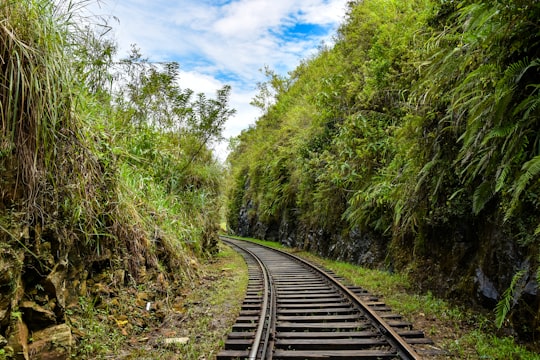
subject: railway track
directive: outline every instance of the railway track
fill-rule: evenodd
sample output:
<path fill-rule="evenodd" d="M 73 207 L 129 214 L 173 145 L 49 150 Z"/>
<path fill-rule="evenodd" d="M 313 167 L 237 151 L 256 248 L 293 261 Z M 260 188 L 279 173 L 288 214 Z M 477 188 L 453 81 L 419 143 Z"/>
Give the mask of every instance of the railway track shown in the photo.
<path fill-rule="evenodd" d="M 343 280 L 328 271 L 315 266 L 293 255 L 248 242 L 222 237 L 223 241 L 232 246 L 243 256 L 248 266 L 249 279 L 248 288 L 240 314 L 225 343 L 224 348 L 217 356 L 217 360 L 240 359 L 419 359 L 430 354 L 431 340 L 424 337 L 423 332 L 412 329 L 412 325 L 390 310 L 384 303 L 361 288 L 343 285 Z"/>

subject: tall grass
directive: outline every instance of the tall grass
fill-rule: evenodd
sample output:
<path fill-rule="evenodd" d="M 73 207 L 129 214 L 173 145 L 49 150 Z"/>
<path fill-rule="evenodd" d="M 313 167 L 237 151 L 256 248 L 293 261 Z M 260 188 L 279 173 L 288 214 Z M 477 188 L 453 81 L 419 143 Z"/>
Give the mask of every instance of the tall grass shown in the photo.
<path fill-rule="evenodd" d="M 0 76 L 0 168 L 3 172 L 0 196 L 0 214 L 7 212 L 15 214 L 10 223 L 10 227 L 21 227 L 28 235 L 25 240 L 28 244 L 37 246 L 45 237 L 61 250 L 52 255 L 56 259 L 67 256 L 75 247 L 80 255 L 100 256 L 105 248 L 114 249 L 124 248 L 135 256 L 129 258 L 129 267 L 135 274 L 145 250 L 145 236 L 138 226 L 131 226 L 130 215 L 118 206 L 117 196 L 118 187 L 114 159 L 107 145 L 107 134 L 98 128 L 100 122 L 96 121 L 106 104 L 98 103 L 81 81 L 81 72 L 76 63 L 79 59 L 73 55 L 82 53 L 78 47 L 84 47 L 85 43 L 77 43 L 75 39 L 81 39 L 88 34 L 79 33 L 72 14 L 73 3 L 64 8 L 46 0 L 27 0 L 23 1 L 4 1 L 0 6 L 0 62 L 2 69 Z"/>
<path fill-rule="evenodd" d="M 73 126 L 71 119 L 72 92 L 70 88 L 73 83 L 69 63 L 65 55 L 64 31 L 55 20 L 52 5 L 44 1 L 7 1 L 0 6 L 0 16 L 4 19 L 0 23 L 0 56 L 2 68 L 0 75 L 1 122 L 2 150 L 4 166 L 15 171 L 15 187 L 12 199 L 17 197 L 17 189 L 22 188 L 30 214 L 37 212 L 39 205 L 37 197 L 48 191 L 43 181 L 48 167 L 53 174 L 56 167 L 54 159 L 58 154 L 59 143 L 73 136 Z"/>
<path fill-rule="evenodd" d="M 112 85 L 107 86 L 117 69 L 110 68 L 115 45 L 93 33 L 78 13 L 90 0 L 61 3 L 50 0 L 11 0 L 0 3 L 0 172 L 0 224 L 8 231 L 0 231 L 0 239 L 12 240 L 18 236 L 6 235 L 24 233 L 23 246 L 33 251 L 43 242 L 51 242 L 56 250 L 52 258 L 43 254 L 36 256 L 48 259 L 50 269 L 58 259 L 76 254 L 80 262 L 87 264 L 107 256 L 118 266 L 126 267 L 134 280 L 148 268 L 173 272 L 181 278 L 188 279 L 196 272 L 195 256 L 204 254 L 216 238 L 218 215 L 219 169 L 206 146 L 189 128 L 169 130 L 152 126 L 152 118 L 140 120 L 147 122 L 133 128 L 136 107 L 142 104 L 126 104 L 115 96 Z M 160 109 L 173 105 L 159 103 Z"/>

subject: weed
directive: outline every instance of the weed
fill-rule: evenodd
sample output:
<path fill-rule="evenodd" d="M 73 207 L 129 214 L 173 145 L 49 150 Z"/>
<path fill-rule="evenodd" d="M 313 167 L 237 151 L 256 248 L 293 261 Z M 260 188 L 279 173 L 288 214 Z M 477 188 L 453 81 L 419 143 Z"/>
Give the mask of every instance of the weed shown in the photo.
<path fill-rule="evenodd" d="M 78 311 L 73 311 L 79 320 L 74 324 L 77 327 L 76 332 L 84 335 L 77 347 L 75 354 L 77 358 L 86 359 L 103 358 L 106 354 L 116 352 L 125 341 L 126 339 L 116 328 L 112 327 L 109 321 L 109 312 L 105 309 L 96 307 L 96 300 L 85 297 L 80 297 L 79 302 L 79 307 Z"/>
<path fill-rule="evenodd" d="M 538 355 L 528 351 L 522 346 L 516 344 L 513 338 L 509 337 L 498 337 L 492 334 L 486 333 L 481 330 L 473 330 L 462 337 L 448 344 L 451 353 L 460 354 L 460 358 L 467 359 L 492 359 L 529 360 L 538 359 Z M 467 349 L 475 349 L 472 354 L 467 355 Z"/>

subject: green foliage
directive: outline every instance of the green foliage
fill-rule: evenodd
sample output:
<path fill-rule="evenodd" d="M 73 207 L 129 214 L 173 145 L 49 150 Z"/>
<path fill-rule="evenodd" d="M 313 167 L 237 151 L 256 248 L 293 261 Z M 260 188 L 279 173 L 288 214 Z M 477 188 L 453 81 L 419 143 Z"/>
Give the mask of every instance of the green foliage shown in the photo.
<path fill-rule="evenodd" d="M 496 315 L 496 319 L 495 323 L 498 328 L 501 328 L 509 313 L 513 306 L 517 304 L 517 301 L 521 295 L 524 285 L 522 280 L 526 274 L 526 270 L 519 270 L 513 277 L 509 287 L 505 290 L 500 301 L 497 304 L 495 309 Z"/>
<path fill-rule="evenodd" d="M 6 60 L 4 70 L 0 78 L 2 104 L 0 122 L 0 143 L 2 148 L 1 167 L 5 170 L 3 177 L 3 191 L 0 200 L 0 212 L 8 209 L 17 215 L 13 222 L 25 225 L 37 238 L 30 242 L 28 237 L 24 246 L 31 248 L 40 242 L 40 234 L 49 232 L 71 245 L 76 237 L 85 249 L 98 251 L 109 221 L 109 205 L 114 189 L 114 182 L 110 177 L 113 171 L 110 162 L 104 163 L 94 154 L 100 153 L 98 142 L 101 138 L 101 133 L 93 134 L 92 127 L 86 120 L 96 108 L 79 80 L 83 77 L 78 70 L 79 59 L 72 57 L 86 43 L 70 42 L 79 30 L 69 12 L 64 12 L 49 1 L 4 2 L 0 7 L 4 21 L 0 26 L 0 56 Z M 57 259 L 64 255 L 56 252 Z"/>
<path fill-rule="evenodd" d="M 215 100 L 201 93 L 194 96 L 192 89 L 182 89 L 179 85 L 179 64 L 172 62 L 159 65 L 153 64 L 144 59 L 139 49 L 133 46 L 128 57 L 122 60 L 116 76 L 119 82 L 124 84 L 115 93 L 115 105 L 126 123 L 130 123 L 138 127 L 150 126 L 167 132 L 184 133 L 197 137 L 201 145 L 200 150 L 210 145 L 213 141 L 220 140 L 224 125 L 228 118 L 236 112 L 228 107 L 231 86 L 225 86 L 217 91 Z"/>
<path fill-rule="evenodd" d="M 0 6 L 3 21 L 0 25 L 0 56 L 3 60 L 3 69 L 0 82 L 2 104 L 0 117 L 2 164 L 9 171 L 13 169 L 20 184 L 28 192 L 27 205 L 31 214 L 40 204 L 35 203 L 42 190 L 40 173 L 46 169 L 54 170 L 56 155 L 63 145 L 63 140 L 70 137 L 69 131 L 74 129 L 70 113 L 75 85 L 74 78 L 65 49 L 66 45 L 65 35 L 70 27 L 60 15 L 58 20 L 54 17 L 52 4 L 44 1 L 32 5 L 26 2 L 6 2 Z M 65 133 L 60 139 L 57 135 L 62 128 Z M 16 164 L 9 163 L 10 156 L 14 157 Z"/>
<path fill-rule="evenodd" d="M 392 178 L 399 169 L 397 164 L 392 164 L 396 149 L 394 138 L 406 105 L 407 94 L 401 90 L 416 76 L 414 59 L 420 57 L 412 51 L 422 37 L 420 33 L 429 11 L 428 2 L 366 1 L 361 4 L 351 3 L 348 22 L 340 29 L 338 41 L 333 49 L 322 47 L 318 56 L 304 61 L 285 81 L 267 69 L 269 81 L 255 102 L 259 104 L 272 88 L 276 102 L 272 105 L 263 107 L 266 112 L 259 120 L 256 127 L 245 132 L 239 137 L 239 143 L 230 158 L 234 173 L 239 174 L 236 169 L 248 168 L 249 187 L 243 197 L 244 204 L 251 201 L 252 207 L 261 220 L 279 219 L 284 210 L 294 208 L 303 223 L 330 229 L 345 227 L 371 228 L 383 232 L 392 226 L 392 214 L 385 209 L 392 205 L 395 186 Z M 230 212 L 235 212 L 239 207 L 236 199 L 230 207 Z M 403 58 L 410 62 L 404 65 Z"/>
<path fill-rule="evenodd" d="M 539 61 L 540 45 L 536 23 L 540 17 L 540 6 L 537 2 L 515 1 L 421 1 L 366 0 L 350 2 L 346 20 L 339 30 L 333 47 L 322 47 L 317 55 L 303 61 L 285 80 L 267 70 L 269 80 L 254 101 L 264 112 L 255 125 L 240 135 L 229 159 L 233 181 L 230 185 L 228 206 L 230 226 L 234 231 L 242 209 L 250 224 L 291 221 L 291 213 L 297 222 L 295 231 L 324 233 L 347 238 L 351 230 L 370 234 L 410 252 L 405 256 L 402 250 L 396 257 L 410 257 L 401 264 L 429 254 L 430 249 L 451 249 L 455 237 L 483 248 L 483 229 L 494 222 L 513 248 L 534 256 L 538 253 L 540 229 L 540 204 Z M 495 286 L 506 289 L 510 279 L 501 279 Z M 442 232 L 441 239 L 432 235 Z"/>
<path fill-rule="evenodd" d="M 462 144 L 452 165 L 464 184 L 473 193 L 472 212 L 477 215 L 496 194 L 514 194 L 514 199 L 519 196 L 528 176 L 534 176 L 532 172 L 525 172 L 520 185 L 516 183 L 518 171 L 527 160 L 535 156 L 536 148 L 530 145 L 538 143 L 537 134 L 533 129 L 537 126 L 538 116 L 533 107 L 520 105 L 525 103 L 531 105 L 537 96 L 533 76 L 524 76 L 534 72 L 537 62 L 528 60 L 528 53 L 522 45 L 534 39 L 527 40 L 531 26 L 527 19 L 535 16 L 538 11 L 537 6 L 505 7 L 501 3 L 483 2 L 464 6 L 455 13 L 453 26 L 434 36 L 433 43 L 439 45 L 442 39 L 454 47 L 441 47 L 435 50 L 428 68 L 428 73 L 416 96 L 427 100 L 426 105 L 433 108 L 446 107 L 440 121 L 447 123 Z M 503 203 L 503 208 L 510 207 Z"/>
<path fill-rule="evenodd" d="M 499 337 L 490 334 L 486 334 L 479 330 L 472 331 L 460 341 L 452 345 L 457 348 L 455 351 L 460 358 L 469 358 L 471 359 L 478 358 L 478 354 L 485 359 L 511 359 L 534 360 L 539 356 L 536 352 L 527 350 L 524 346 L 516 344 L 515 338 L 509 337 Z M 462 346 L 474 346 L 475 350 L 475 354 L 468 357 L 460 356 L 459 347 L 462 343 Z"/>
<path fill-rule="evenodd" d="M 112 105 L 114 124 L 112 137 L 114 141 L 111 147 L 117 149 L 117 159 L 121 166 L 125 189 L 139 203 L 144 203 L 148 212 L 153 214 L 151 219 L 143 215 L 147 224 L 156 223 L 160 229 L 159 235 L 151 229 L 154 225 L 147 227 L 152 237 L 159 237 L 165 247 L 181 265 L 187 262 L 190 251 L 199 254 L 215 252 L 217 240 L 217 225 L 219 221 L 219 197 L 221 168 L 212 155 L 209 145 L 220 139 L 225 122 L 235 112 L 228 107 L 230 87 L 226 86 L 217 91 L 216 98 L 208 98 L 203 94 L 193 95 L 192 90 L 180 88 L 178 64 L 154 65 L 144 59 L 135 46 L 128 58 L 121 61 L 118 77 L 128 84 L 113 95 Z"/>
<path fill-rule="evenodd" d="M 0 168 L 2 172 L 0 199 L 0 215 L 10 221 L 0 232 L 0 239 L 17 247 L 21 246 L 32 254 L 45 238 L 59 245 L 49 262 L 77 253 L 88 263 L 108 252 L 115 254 L 115 264 L 123 264 L 135 280 L 143 266 L 182 269 L 177 275 L 181 278 L 190 272 L 190 259 L 195 255 L 202 255 L 216 250 L 221 168 L 209 150 L 213 142 L 221 139 L 224 123 L 234 112 L 229 106 L 230 87 L 219 88 L 214 99 L 180 87 L 178 63 L 150 64 L 135 47 L 126 60 L 114 62 L 116 47 L 106 34 L 110 28 L 107 23 L 95 25 L 77 13 L 88 1 L 60 3 L 46 0 L 5 1 L 0 7 L 0 56 L 3 60 L 3 70 L 0 76 Z M 11 233 L 18 234 L 23 227 L 27 235 L 20 239 Z M 51 268 L 55 263 L 42 263 Z"/>
<path fill-rule="evenodd" d="M 113 316 L 107 308 L 100 308 L 90 299 L 82 296 L 79 300 L 79 307 L 76 314 L 83 320 L 77 325 L 77 330 L 89 335 L 83 338 L 77 349 L 77 357 L 83 359 L 100 358 L 104 358 L 108 352 L 118 352 L 122 345 L 126 340 L 126 336 L 122 335 L 117 327 L 111 327 L 108 323 Z"/>

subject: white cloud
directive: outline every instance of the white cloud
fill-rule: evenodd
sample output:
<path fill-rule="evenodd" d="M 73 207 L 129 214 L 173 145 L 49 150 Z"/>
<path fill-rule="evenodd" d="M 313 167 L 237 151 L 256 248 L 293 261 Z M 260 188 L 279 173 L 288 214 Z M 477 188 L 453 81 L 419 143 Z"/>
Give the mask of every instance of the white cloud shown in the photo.
<path fill-rule="evenodd" d="M 329 24 L 340 23 L 343 18 L 344 18 L 346 2 L 344 1 L 330 1 L 326 3 L 318 1 L 312 2 L 312 4 L 308 6 L 302 7 L 303 14 L 299 20 L 309 23 L 320 24 Z"/>
<path fill-rule="evenodd" d="M 252 0 L 241 0 L 230 4 L 224 7 L 224 16 L 215 23 L 213 28 L 219 35 L 240 39 L 257 38 L 265 33 L 269 29 L 278 26 L 288 19 L 288 14 L 291 10 L 291 3 L 286 1 Z"/>
<path fill-rule="evenodd" d="M 119 19 L 119 24 L 112 23 L 119 46 L 120 56 L 125 56 L 131 44 L 137 44 L 144 55 L 152 61 L 179 61 L 181 71 L 181 86 L 211 96 L 226 83 L 232 85 L 231 104 L 238 111 L 227 125 L 225 136 L 234 136 L 254 122 L 260 111 L 248 104 L 256 93 L 256 83 L 265 79 L 259 70 L 267 65 L 273 69 L 284 72 L 293 70 L 301 59 L 312 54 L 322 41 L 328 42 L 345 13 L 347 0 L 235 0 L 231 1 L 201 0 L 108 0 L 93 13 L 113 15 Z M 288 29 L 296 24 L 319 25 L 329 29 L 329 33 L 305 34 L 287 34 Z"/>
<path fill-rule="evenodd" d="M 217 90 L 224 86 L 222 82 L 213 77 L 209 75 L 200 73 L 195 71 L 183 71 L 181 68 L 180 73 L 180 84 L 181 88 L 188 88 L 192 90 L 196 93 L 214 94 Z"/>
<path fill-rule="evenodd" d="M 236 116 L 229 120 L 227 123 L 223 134 L 226 139 L 236 136 L 250 125 L 254 123 L 256 119 L 260 114 L 260 110 L 248 104 L 255 95 L 255 91 L 250 92 L 234 91 L 234 86 L 230 101 L 231 106 L 237 110 Z M 228 140 L 215 145 L 214 149 L 217 157 L 224 163 L 228 153 Z"/>

